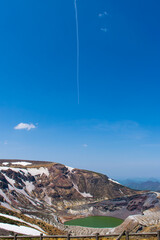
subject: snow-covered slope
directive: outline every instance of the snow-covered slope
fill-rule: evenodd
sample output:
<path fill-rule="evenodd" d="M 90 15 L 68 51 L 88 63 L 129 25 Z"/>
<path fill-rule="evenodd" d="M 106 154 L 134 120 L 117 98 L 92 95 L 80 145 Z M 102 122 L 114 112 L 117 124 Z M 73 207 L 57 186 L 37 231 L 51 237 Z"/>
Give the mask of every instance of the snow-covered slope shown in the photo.
<path fill-rule="evenodd" d="M 26 235 L 35 235 L 33 236 L 40 235 L 42 232 L 44 235 L 51 234 L 63 234 L 63 232 L 58 230 L 58 229 L 53 226 L 49 225 L 42 221 L 34 218 L 29 217 L 24 215 L 7 209 L 3 207 L 0 207 L 0 234 L 2 234 L 9 235 L 14 233 Z"/>
<path fill-rule="evenodd" d="M 113 198 L 135 193 L 136 192 L 121 185 L 113 180 L 104 175 L 84 170 L 76 169 L 60 164 L 48 162 L 26 161 L 14 160 L 0 160 L 0 199 L 1 205 L 10 208 L 8 209 L 14 208 L 18 209 L 23 208 L 25 201 L 25 210 L 32 208 L 33 206 L 38 207 L 45 205 L 53 205 L 60 201 L 64 200 L 68 201 L 81 200 L 85 199 L 91 200 L 99 198 Z"/>

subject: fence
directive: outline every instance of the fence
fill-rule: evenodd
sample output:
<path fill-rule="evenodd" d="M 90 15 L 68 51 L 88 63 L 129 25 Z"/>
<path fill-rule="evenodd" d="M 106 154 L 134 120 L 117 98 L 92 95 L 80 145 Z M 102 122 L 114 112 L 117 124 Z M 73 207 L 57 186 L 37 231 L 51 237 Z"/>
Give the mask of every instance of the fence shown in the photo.
<path fill-rule="evenodd" d="M 37 238 L 40 240 L 52 238 L 56 239 L 60 238 L 63 239 L 70 240 L 74 238 L 75 239 L 85 238 L 89 238 L 93 239 L 98 240 L 101 238 L 113 238 L 117 237 L 116 240 L 120 240 L 121 237 L 125 235 L 125 239 L 128 240 L 129 240 L 129 237 L 157 237 L 157 240 L 160 240 L 160 231 L 155 232 L 139 233 L 130 233 L 126 231 L 125 231 L 120 234 L 121 235 L 116 234 L 100 235 L 98 233 L 94 235 L 77 236 L 73 236 L 69 234 L 65 236 L 65 235 L 60 236 L 56 235 L 45 235 L 41 234 L 36 236 L 23 235 L 25 236 L 15 234 L 14 236 L 0 236 L 0 239 L 11 239 L 15 240 L 28 238 L 32 239 L 33 237 L 34 239 Z"/>

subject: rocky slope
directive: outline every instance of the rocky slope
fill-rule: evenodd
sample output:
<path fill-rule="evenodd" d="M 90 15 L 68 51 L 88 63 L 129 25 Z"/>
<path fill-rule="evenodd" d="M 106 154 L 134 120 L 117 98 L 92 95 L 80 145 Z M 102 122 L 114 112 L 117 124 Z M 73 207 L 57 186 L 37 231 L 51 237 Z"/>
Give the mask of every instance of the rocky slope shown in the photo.
<path fill-rule="evenodd" d="M 43 202 L 49 205 L 56 204 L 61 201 L 81 201 L 86 200 L 91 201 L 94 199 L 105 198 L 107 199 L 119 197 L 127 195 L 132 195 L 137 192 L 121 185 L 113 180 L 102 174 L 97 173 L 84 170 L 76 169 L 71 168 L 61 164 L 53 163 L 49 162 L 27 161 L 6 161 L 0 160 L 0 188 L 1 202 L 5 202 L 12 205 L 13 202 L 14 207 L 20 207 L 24 201 L 30 204 L 35 205 L 35 204 L 40 206 Z"/>
<path fill-rule="evenodd" d="M 124 219 L 130 215 L 137 214 L 141 214 L 143 211 L 156 208 L 160 210 L 160 202 L 156 193 L 144 193 L 135 191 L 123 186 L 117 182 L 102 174 L 94 172 L 68 167 L 64 165 L 56 163 L 35 161 L 5 160 L 0 160 L 0 205 L 17 213 L 36 219 L 40 219 L 59 228 L 63 231 L 69 231 L 73 233 L 77 233 L 77 228 L 68 227 L 63 225 L 61 222 L 71 218 L 93 215 L 99 215 L 120 217 Z"/>

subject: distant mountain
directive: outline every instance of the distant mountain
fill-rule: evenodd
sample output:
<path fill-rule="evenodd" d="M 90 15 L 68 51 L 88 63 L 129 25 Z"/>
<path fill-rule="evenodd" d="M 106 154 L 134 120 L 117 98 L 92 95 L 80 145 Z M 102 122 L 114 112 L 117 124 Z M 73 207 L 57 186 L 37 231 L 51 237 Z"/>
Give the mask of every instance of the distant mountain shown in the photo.
<path fill-rule="evenodd" d="M 148 179 L 144 179 L 138 178 L 140 179 L 133 179 L 119 180 L 119 182 L 125 186 L 135 190 L 144 190 L 153 191 L 160 192 L 160 181 L 157 181 L 159 180 L 152 178 Z"/>

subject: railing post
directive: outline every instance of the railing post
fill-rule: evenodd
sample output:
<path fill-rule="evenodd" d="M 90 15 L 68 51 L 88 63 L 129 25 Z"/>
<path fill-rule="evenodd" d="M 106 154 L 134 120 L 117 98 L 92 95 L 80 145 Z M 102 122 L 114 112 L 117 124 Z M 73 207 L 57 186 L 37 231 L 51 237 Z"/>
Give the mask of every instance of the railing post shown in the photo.
<path fill-rule="evenodd" d="M 43 234 L 41 232 L 40 236 L 40 240 L 43 240 Z"/>
<path fill-rule="evenodd" d="M 17 240 L 17 234 L 14 234 L 14 240 Z"/>
<path fill-rule="evenodd" d="M 125 232 L 126 238 L 126 240 L 129 240 L 129 232 L 127 231 Z"/>
<path fill-rule="evenodd" d="M 99 233 L 96 233 L 96 240 L 99 240 Z"/>
<path fill-rule="evenodd" d="M 157 240 L 160 240 L 160 231 L 158 231 L 157 234 Z"/>
<path fill-rule="evenodd" d="M 121 238 L 125 233 L 125 231 L 124 231 L 120 233 L 116 240 L 120 240 Z"/>
<path fill-rule="evenodd" d="M 67 236 L 67 240 L 70 240 L 70 233 L 68 233 Z"/>

